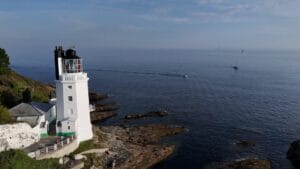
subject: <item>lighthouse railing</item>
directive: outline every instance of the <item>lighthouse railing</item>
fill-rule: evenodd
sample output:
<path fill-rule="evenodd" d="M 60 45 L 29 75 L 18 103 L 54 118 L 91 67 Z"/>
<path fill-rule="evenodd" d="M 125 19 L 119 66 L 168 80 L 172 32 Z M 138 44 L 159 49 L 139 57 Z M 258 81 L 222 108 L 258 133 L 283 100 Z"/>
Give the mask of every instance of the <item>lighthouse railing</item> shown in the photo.
<path fill-rule="evenodd" d="M 85 73 L 81 73 L 83 74 L 76 74 L 78 75 L 72 74 L 63 74 L 61 77 L 60 75 L 60 80 L 67 81 L 68 81 L 83 80 L 87 78 L 87 74 Z"/>
<path fill-rule="evenodd" d="M 41 148 L 34 151 L 29 152 L 27 155 L 32 158 L 37 158 L 44 155 L 51 153 L 53 153 L 58 150 L 59 150 L 68 145 L 72 143 L 76 140 L 76 137 L 74 136 L 69 136 L 71 137 L 66 137 L 62 139 L 58 139 L 55 144 L 45 146 Z"/>

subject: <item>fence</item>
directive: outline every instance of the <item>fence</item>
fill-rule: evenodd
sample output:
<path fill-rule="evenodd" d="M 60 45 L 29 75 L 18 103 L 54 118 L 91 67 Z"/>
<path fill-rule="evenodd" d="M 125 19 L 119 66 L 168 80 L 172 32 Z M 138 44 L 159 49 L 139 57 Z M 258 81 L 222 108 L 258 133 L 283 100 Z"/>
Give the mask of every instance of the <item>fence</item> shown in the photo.
<path fill-rule="evenodd" d="M 73 142 L 76 138 L 75 136 L 69 136 L 71 137 L 67 137 L 59 140 L 58 139 L 56 143 L 52 145 L 48 145 L 42 148 L 29 153 L 27 154 L 32 158 L 36 158 L 40 156 L 55 152 L 56 151 Z"/>

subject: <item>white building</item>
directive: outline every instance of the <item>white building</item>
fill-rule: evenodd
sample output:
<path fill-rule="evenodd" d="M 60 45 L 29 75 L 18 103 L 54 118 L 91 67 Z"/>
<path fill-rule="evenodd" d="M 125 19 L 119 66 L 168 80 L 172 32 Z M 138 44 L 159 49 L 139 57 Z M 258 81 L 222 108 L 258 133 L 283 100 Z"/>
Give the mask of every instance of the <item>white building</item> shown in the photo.
<path fill-rule="evenodd" d="M 62 47 L 56 47 L 55 52 L 56 93 L 56 111 L 57 115 L 56 120 L 56 131 L 57 135 L 62 136 L 67 136 L 76 135 L 78 143 L 87 140 L 92 139 L 93 134 L 92 131 L 92 127 L 90 117 L 90 113 L 88 85 L 88 80 L 87 73 L 83 72 L 82 63 L 82 59 L 77 55 L 75 50 L 70 49 L 64 52 Z"/>
<path fill-rule="evenodd" d="M 9 110 L 14 118 L 18 121 L 28 123 L 39 136 L 41 138 L 47 137 L 49 133 L 52 134 L 54 133 L 58 136 L 75 136 L 78 144 L 82 141 L 92 139 L 93 135 L 90 117 L 90 112 L 94 107 L 89 104 L 88 80 L 87 73 L 83 72 L 82 63 L 82 59 L 77 55 L 75 50 L 70 49 L 65 52 L 63 51 L 62 47 L 56 47 L 55 52 L 56 98 L 51 99 L 49 103 L 30 102 L 31 98 L 29 90 L 27 90 L 28 97 L 23 101 L 27 100 L 28 103 L 21 103 Z"/>
<path fill-rule="evenodd" d="M 21 103 L 18 105 L 14 107 L 9 110 L 14 118 L 17 120 L 15 121 L 25 122 L 29 124 L 33 129 L 36 133 L 39 133 L 41 139 L 48 136 L 49 126 L 49 124 L 55 120 L 56 118 L 56 114 L 55 105 L 47 103 L 31 102 L 29 103 Z"/>

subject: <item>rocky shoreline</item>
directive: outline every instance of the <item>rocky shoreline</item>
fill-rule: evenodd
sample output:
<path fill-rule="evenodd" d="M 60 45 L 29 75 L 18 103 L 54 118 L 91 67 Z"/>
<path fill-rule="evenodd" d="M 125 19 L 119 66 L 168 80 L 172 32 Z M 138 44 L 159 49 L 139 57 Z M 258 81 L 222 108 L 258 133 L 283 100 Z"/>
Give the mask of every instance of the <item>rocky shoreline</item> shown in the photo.
<path fill-rule="evenodd" d="M 185 131 L 186 129 L 182 126 L 159 124 L 152 124 L 154 125 L 132 126 L 128 127 L 122 126 L 93 126 L 94 137 L 89 143 L 93 149 L 98 149 L 98 152 L 82 155 L 77 152 L 68 158 L 69 160 L 67 164 L 68 168 L 73 168 L 83 163 L 86 168 L 100 169 L 104 168 L 127 169 L 146 169 L 160 162 L 170 156 L 175 150 L 175 145 L 168 145 L 160 144 L 159 141 L 164 137 L 176 135 Z M 115 111 L 119 108 L 115 102 L 106 102 L 109 97 L 107 95 L 101 94 L 95 93 L 90 93 L 90 102 L 95 103 L 95 111 L 91 112 L 91 120 L 93 123 L 106 120 L 118 114 Z M 161 111 L 152 111 L 147 113 L 135 115 L 131 115 L 129 119 L 136 119 L 146 117 L 161 117 L 166 116 L 169 112 Z M 101 150 L 106 149 L 105 153 L 101 152 Z M 79 160 L 78 157 L 82 157 Z"/>
<path fill-rule="evenodd" d="M 161 124 L 151 125 L 128 127 L 113 126 L 103 127 L 98 127 L 94 126 L 94 137 L 91 143 L 95 149 L 98 148 L 98 150 L 105 149 L 105 153 L 100 151 L 92 153 L 85 155 L 81 155 L 85 157 L 80 159 L 84 164 L 85 167 L 96 169 L 110 168 L 121 169 L 146 169 L 151 167 L 160 162 L 168 157 L 173 153 L 175 149 L 175 145 L 163 145 L 158 143 L 160 139 L 164 137 L 178 134 L 184 132 L 185 128 L 181 126 L 173 126 Z M 75 154 L 69 162 L 70 163 L 78 164 L 78 160 L 74 160 L 77 154 Z"/>

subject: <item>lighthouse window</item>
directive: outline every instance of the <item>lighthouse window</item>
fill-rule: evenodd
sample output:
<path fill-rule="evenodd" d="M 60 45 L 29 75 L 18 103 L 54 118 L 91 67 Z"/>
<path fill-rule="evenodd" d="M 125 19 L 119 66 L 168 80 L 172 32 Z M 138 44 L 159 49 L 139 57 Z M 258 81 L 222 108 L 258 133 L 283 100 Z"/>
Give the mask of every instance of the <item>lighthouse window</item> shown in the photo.
<path fill-rule="evenodd" d="M 70 130 L 70 126 L 68 126 L 68 130 Z"/>
<path fill-rule="evenodd" d="M 72 86 L 70 85 L 67 87 L 70 89 L 72 89 Z"/>
<path fill-rule="evenodd" d="M 71 101 L 73 100 L 72 96 L 68 96 L 68 100 Z"/>

